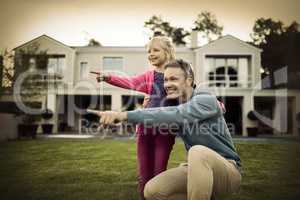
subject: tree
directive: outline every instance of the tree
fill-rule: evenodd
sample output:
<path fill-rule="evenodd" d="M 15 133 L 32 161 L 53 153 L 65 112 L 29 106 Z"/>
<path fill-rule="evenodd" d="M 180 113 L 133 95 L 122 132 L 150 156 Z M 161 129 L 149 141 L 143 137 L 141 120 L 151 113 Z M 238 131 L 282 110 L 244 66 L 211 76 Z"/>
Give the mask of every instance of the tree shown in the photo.
<path fill-rule="evenodd" d="M 192 29 L 198 31 L 203 34 L 204 38 L 208 41 L 211 42 L 209 41 L 213 40 L 213 37 L 219 37 L 222 35 L 223 27 L 220 25 L 219 25 L 217 20 L 215 16 L 211 13 L 207 11 L 204 11 L 200 13 L 197 18 L 194 22 L 195 27 Z"/>
<path fill-rule="evenodd" d="M 40 46 L 39 43 L 34 43 L 24 48 L 15 51 L 14 60 L 14 86 L 20 88 L 20 95 L 23 101 L 27 101 L 36 100 L 41 97 L 45 97 L 47 90 L 51 87 L 56 87 L 60 81 L 62 77 L 60 74 L 48 72 L 48 63 L 51 56 L 47 54 L 47 50 L 40 50 Z"/>
<path fill-rule="evenodd" d="M 144 23 L 144 27 L 149 28 L 153 33 L 153 35 L 164 35 L 168 37 L 172 38 L 173 43 L 177 45 L 186 45 L 186 43 L 185 38 L 191 34 L 191 32 L 181 27 L 172 26 L 169 22 L 165 21 L 159 16 L 153 15 L 149 20 Z M 210 12 L 204 11 L 199 14 L 197 19 L 194 22 L 195 27 L 191 30 L 194 30 L 200 32 L 207 41 L 211 41 L 215 36 L 217 37 L 221 36 L 223 28 L 223 27 L 218 24 L 216 17 L 212 14 Z"/>
<path fill-rule="evenodd" d="M 0 84 L 3 90 L 6 89 L 11 88 L 13 80 L 13 72 L 14 74 L 13 65 L 13 55 L 12 51 L 7 51 L 9 50 L 5 49 L 3 54 L 1 55 L 0 56 L 0 76 L 1 74 Z"/>
<path fill-rule="evenodd" d="M 14 62 L 15 62 L 14 91 L 14 96 L 15 102 L 18 107 L 18 114 L 21 116 L 22 122 L 18 127 L 19 132 L 19 136 L 24 135 L 30 135 L 35 137 L 38 125 L 34 122 L 39 122 L 42 117 L 46 120 L 54 113 L 47 108 L 47 95 L 49 89 L 56 89 L 57 85 L 60 81 L 62 77 L 55 72 L 53 73 L 48 71 L 48 63 L 51 56 L 47 52 L 47 50 L 40 50 L 40 46 L 37 42 L 22 48 L 15 51 Z M 53 125 L 48 123 L 45 120 L 42 125 L 42 129 L 44 133 L 52 131 Z"/>
<path fill-rule="evenodd" d="M 266 19 L 262 18 L 260 18 L 256 20 L 254 25 L 253 28 L 253 34 L 250 34 L 252 39 L 253 39 L 254 44 L 259 45 L 263 43 L 266 43 L 266 37 L 269 35 L 281 35 L 284 31 L 283 23 L 280 21 L 275 21 L 270 18 Z"/>
<path fill-rule="evenodd" d="M 261 55 L 262 57 L 262 66 L 266 72 L 265 76 L 268 74 L 271 81 L 271 87 L 276 87 L 274 83 L 274 73 L 275 71 L 284 67 L 287 67 L 288 82 L 286 86 L 289 88 L 299 88 L 297 81 L 300 77 L 299 73 L 300 71 L 300 59 L 299 55 L 300 49 L 300 39 L 299 24 L 296 22 L 292 22 L 289 26 L 285 26 L 281 21 L 275 21 L 270 18 L 266 19 L 262 18 L 258 18 L 255 22 L 251 36 L 253 40 L 253 44 L 262 49 L 263 51 Z"/>
<path fill-rule="evenodd" d="M 0 98 L 3 92 L 3 84 L 2 86 L 3 78 L 3 69 L 4 71 L 3 67 L 4 69 L 3 62 L 3 57 L 4 56 L 0 55 Z"/>
<path fill-rule="evenodd" d="M 145 27 L 150 29 L 153 33 L 154 36 L 161 35 L 163 35 L 172 38 L 173 43 L 177 45 L 186 45 L 186 43 L 184 40 L 184 38 L 191 34 L 187 31 L 183 29 L 185 28 L 179 27 L 174 27 L 170 25 L 170 23 L 165 21 L 159 16 L 154 15 L 147 21 L 144 24 Z"/>
<path fill-rule="evenodd" d="M 95 39 L 91 38 L 89 41 L 87 46 L 102 46 L 100 42 Z"/>

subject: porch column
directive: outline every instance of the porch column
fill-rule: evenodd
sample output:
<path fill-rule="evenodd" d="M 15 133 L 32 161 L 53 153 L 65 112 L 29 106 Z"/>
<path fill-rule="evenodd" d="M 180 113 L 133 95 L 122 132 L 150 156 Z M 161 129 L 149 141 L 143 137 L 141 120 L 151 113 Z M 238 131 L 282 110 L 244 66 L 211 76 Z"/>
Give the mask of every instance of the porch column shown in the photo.
<path fill-rule="evenodd" d="M 292 120 L 292 134 L 293 136 L 297 136 L 298 134 L 298 129 L 297 114 L 297 99 L 298 101 L 300 100 L 296 98 L 298 97 L 292 97 L 289 103 L 291 103 L 291 105 L 289 105 L 293 108 L 291 108 L 292 112 L 292 118 L 289 120 Z"/>
<path fill-rule="evenodd" d="M 112 98 L 111 102 L 111 106 L 112 110 L 117 111 L 121 111 L 122 107 L 122 96 L 119 94 L 113 94 L 111 98 Z"/>
<path fill-rule="evenodd" d="M 52 93 L 48 93 L 47 96 L 47 108 L 51 110 L 53 112 L 53 116 L 52 119 L 49 120 L 50 123 L 53 123 L 53 133 L 57 133 L 58 131 L 58 126 L 57 121 L 58 123 L 58 117 L 57 102 L 57 98 L 56 94 Z"/>
<path fill-rule="evenodd" d="M 300 94 L 297 94 L 294 101 L 295 108 L 295 112 L 293 118 L 294 121 L 293 126 L 294 136 L 300 136 L 300 121 L 298 121 L 297 117 L 298 113 L 300 116 Z"/>
<path fill-rule="evenodd" d="M 288 121 L 287 123 L 288 117 L 287 113 L 288 105 L 288 98 L 286 97 L 276 97 L 274 112 L 273 125 L 274 131 L 274 135 L 282 135 L 282 134 L 287 132 L 288 126 Z"/>
<path fill-rule="evenodd" d="M 257 123 L 253 121 L 249 120 L 247 116 L 250 111 L 253 110 L 254 110 L 254 99 L 253 95 L 250 94 L 246 96 L 243 96 L 242 105 L 242 131 L 243 129 L 242 135 L 246 137 L 248 136 L 247 127 L 256 127 L 257 125 Z"/>

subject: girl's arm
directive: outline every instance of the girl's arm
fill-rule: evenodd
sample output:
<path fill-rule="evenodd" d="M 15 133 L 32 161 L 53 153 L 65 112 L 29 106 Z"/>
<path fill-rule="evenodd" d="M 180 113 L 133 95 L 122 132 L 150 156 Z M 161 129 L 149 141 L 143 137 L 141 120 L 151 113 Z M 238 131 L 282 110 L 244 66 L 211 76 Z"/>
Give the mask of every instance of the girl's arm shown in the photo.
<path fill-rule="evenodd" d="M 134 90 L 145 93 L 148 93 L 148 84 L 146 80 L 146 76 L 148 72 L 143 73 L 143 74 L 131 77 L 120 76 L 112 75 L 105 75 L 101 73 L 97 72 L 98 74 L 97 80 L 100 82 L 100 81 L 104 81 L 112 85 L 126 89 L 129 89 Z M 94 73 L 96 72 L 91 72 Z"/>

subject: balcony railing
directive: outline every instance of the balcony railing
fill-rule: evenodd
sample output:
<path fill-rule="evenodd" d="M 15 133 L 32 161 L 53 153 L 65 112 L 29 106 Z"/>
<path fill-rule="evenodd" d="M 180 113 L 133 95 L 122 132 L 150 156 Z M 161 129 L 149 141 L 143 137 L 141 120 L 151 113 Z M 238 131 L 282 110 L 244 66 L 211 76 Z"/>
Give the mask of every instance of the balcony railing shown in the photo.
<path fill-rule="evenodd" d="M 208 84 L 207 82 L 208 87 L 216 87 L 235 88 L 250 88 L 252 85 L 252 80 L 251 76 L 247 76 L 246 79 L 240 80 L 239 79 L 238 75 L 209 75 L 207 78 L 208 82 Z"/>
<path fill-rule="evenodd" d="M 48 74 L 43 74 L 42 77 L 41 81 L 44 81 L 49 83 L 58 84 L 62 83 L 63 75 L 59 73 L 46 73 Z"/>

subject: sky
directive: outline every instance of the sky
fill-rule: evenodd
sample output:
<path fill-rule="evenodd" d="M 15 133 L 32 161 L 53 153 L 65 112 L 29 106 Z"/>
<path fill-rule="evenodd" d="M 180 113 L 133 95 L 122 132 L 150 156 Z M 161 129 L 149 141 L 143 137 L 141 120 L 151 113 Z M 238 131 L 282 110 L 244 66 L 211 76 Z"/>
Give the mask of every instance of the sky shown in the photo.
<path fill-rule="evenodd" d="M 230 34 L 246 41 L 250 41 L 250 36 L 255 20 L 260 17 L 266 18 L 270 17 L 276 20 L 282 20 L 286 25 L 295 20 L 300 23 L 300 0 L 183 0 L 162 0 L 142 1 L 132 0 L 128 1 L 124 0 L 17 0 L 0 0 L 0 51 L 6 48 L 11 49 L 39 36 L 45 34 L 66 44 L 72 46 L 77 46 L 86 45 L 90 38 L 94 38 L 100 42 L 103 46 L 142 46 L 146 43 L 150 36 L 150 32 L 144 26 L 144 22 L 154 15 L 159 15 L 165 20 L 170 22 L 174 26 L 179 26 L 190 30 L 193 26 L 193 22 L 201 11 L 210 11 L 215 15 L 218 21 L 224 28 L 223 35 Z"/>

